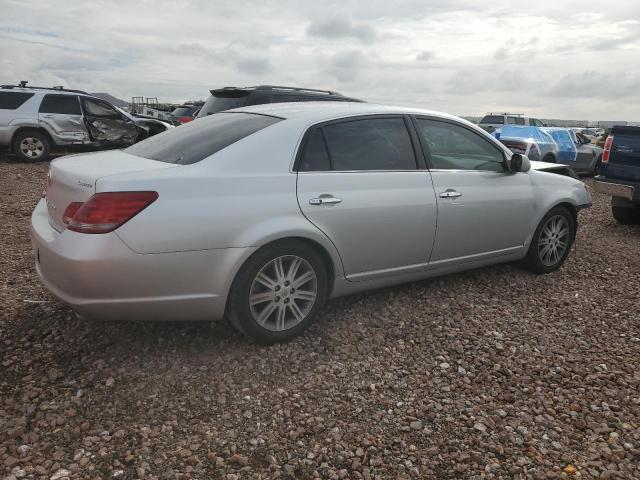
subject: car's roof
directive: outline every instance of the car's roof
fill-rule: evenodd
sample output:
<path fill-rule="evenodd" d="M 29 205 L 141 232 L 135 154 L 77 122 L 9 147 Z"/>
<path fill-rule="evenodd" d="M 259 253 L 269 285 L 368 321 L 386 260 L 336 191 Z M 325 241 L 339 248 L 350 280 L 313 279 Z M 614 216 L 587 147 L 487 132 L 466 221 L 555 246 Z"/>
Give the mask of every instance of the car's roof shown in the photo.
<path fill-rule="evenodd" d="M 410 114 L 434 116 L 470 123 L 458 117 L 441 112 L 407 107 L 354 102 L 319 102 L 314 101 L 308 102 L 276 103 L 248 106 L 230 110 L 232 112 L 244 112 L 275 116 L 287 119 L 295 119 L 312 122 L 316 122 L 349 116 L 356 116 L 380 114 Z"/>
<path fill-rule="evenodd" d="M 3 86 L 0 90 L 0 92 L 9 92 L 32 93 L 37 93 L 57 95 L 78 95 L 91 97 L 91 95 L 83 91 L 78 90 L 66 89 L 51 88 L 41 87 L 13 87 L 9 88 Z"/>

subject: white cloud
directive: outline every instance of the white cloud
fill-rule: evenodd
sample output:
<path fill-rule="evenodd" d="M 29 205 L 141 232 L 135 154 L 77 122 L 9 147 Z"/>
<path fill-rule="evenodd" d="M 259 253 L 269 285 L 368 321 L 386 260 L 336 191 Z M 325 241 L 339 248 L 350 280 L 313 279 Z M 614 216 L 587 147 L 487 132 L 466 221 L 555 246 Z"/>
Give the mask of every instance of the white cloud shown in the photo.
<path fill-rule="evenodd" d="M 285 84 L 331 89 L 366 100 L 424 107 L 459 114 L 479 114 L 493 110 L 515 110 L 542 117 L 640 120 L 640 75 L 633 66 L 640 55 L 640 8 L 636 2 L 625 1 L 605 6 L 596 0 L 542 0 L 526 6 L 503 0 L 485 3 L 472 0 L 333 0 L 314 2 L 239 0 L 235 2 L 192 0 L 137 2 L 98 0 L 87 2 L 68 0 L 61 5 L 41 0 L 1 0 L 0 35 L 0 83 L 28 80 L 33 84 L 67 86 L 93 91 L 106 91 L 127 100 L 134 95 L 154 96 L 167 101 L 207 98 L 209 89 L 228 85 Z"/>

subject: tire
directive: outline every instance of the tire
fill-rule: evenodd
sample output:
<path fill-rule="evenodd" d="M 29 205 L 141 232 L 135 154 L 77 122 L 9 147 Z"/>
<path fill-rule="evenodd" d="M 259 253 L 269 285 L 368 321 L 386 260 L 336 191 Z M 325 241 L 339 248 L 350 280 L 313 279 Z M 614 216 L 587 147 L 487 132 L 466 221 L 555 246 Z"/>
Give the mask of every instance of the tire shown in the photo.
<path fill-rule="evenodd" d="M 546 154 L 542 159 L 542 162 L 551 163 L 556 163 L 556 160 L 554 156 L 550 154 Z"/>
<path fill-rule="evenodd" d="M 602 163 L 602 156 L 599 156 L 597 160 L 595 166 L 594 164 L 593 176 L 595 176 L 599 174 Z"/>
<path fill-rule="evenodd" d="M 633 225 L 640 224 L 640 207 L 628 207 L 612 205 L 612 213 L 614 218 L 619 224 L 626 225 Z"/>
<path fill-rule="evenodd" d="M 24 130 L 17 133 L 13 140 L 13 151 L 21 162 L 32 162 L 45 161 L 49 159 L 51 150 L 51 144 L 49 138 L 44 134 L 37 130 Z"/>
<path fill-rule="evenodd" d="M 326 265 L 320 255 L 311 247 L 301 242 L 285 240 L 273 243 L 259 250 L 250 257 L 241 268 L 235 278 L 230 291 L 227 306 L 227 318 L 234 327 L 254 342 L 265 345 L 289 341 L 304 332 L 313 322 L 323 307 L 327 297 L 329 281 Z M 277 271 L 278 265 L 281 273 Z"/>
<path fill-rule="evenodd" d="M 535 273 L 544 274 L 558 270 L 562 265 L 569 254 L 575 239 L 576 229 L 576 222 L 571 212 L 566 207 L 558 206 L 551 209 L 543 218 L 537 228 L 532 239 L 524 264 L 526 268 Z M 556 246 L 555 255 L 552 249 L 545 249 L 545 245 L 549 243 Z M 564 242 L 564 250 L 558 251 L 561 247 Z M 566 233 L 562 234 L 565 229 Z"/>

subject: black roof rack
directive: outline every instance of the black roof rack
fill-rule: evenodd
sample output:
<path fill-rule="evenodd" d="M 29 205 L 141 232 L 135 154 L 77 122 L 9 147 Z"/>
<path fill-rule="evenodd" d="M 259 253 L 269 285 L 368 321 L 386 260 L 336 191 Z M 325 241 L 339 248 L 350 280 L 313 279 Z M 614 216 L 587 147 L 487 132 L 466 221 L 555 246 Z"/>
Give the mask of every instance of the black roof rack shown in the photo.
<path fill-rule="evenodd" d="M 62 86 L 47 87 L 29 86 L 27 81 L 20 81 L 19 85 L 0 85 L 0 89 L 6 89 L 21 88 L 43 90 L 47 90 L 69 92 L 83 94 L 88 95 L 88 93 L 84 91 L 73 89 L 67 89 Z"/>
<path fill-rule="evenodd" d="M 211 90 L 211 93 L 215 92 L 219 92 L 235 90 L 278 90 L 297 91 L 308 92 L 321 93 L 338 96 L 342 96 L 340 93 L 328 90 L 315 89 L 311 88 L 290 87 L 286 86 L 266 85 L 257 85 L 259 86 L 241 87 L 225 87 L 218 89 Z"/>

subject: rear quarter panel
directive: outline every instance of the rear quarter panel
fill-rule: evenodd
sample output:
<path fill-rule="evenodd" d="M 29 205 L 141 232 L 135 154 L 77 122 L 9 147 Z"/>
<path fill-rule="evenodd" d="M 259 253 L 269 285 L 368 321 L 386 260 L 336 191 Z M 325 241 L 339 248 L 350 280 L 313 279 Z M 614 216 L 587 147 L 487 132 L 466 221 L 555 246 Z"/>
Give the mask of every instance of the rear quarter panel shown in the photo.
<path fill-rule="evenodd" d="M 276 124 L 236 143 L 196 164 L 163 170 L 110 176 L 98 180 L 95 191 L 134 190 L 156 190 L 159 194 L 158 200 L 115 232 L 134 251 L 140 253 L 154 253 L 229 248 L 260 247 L 272 241 L 287 237 L 302 237 L 319 243 L 331 256 L 336 272 L 342 269 L 338 253 L 327 237 L 304 217 L 297 203 L 296 186 L 296 173 L 289 171 L 300 136 L 300 131 L 295 129 L 277 128 Z"/>

